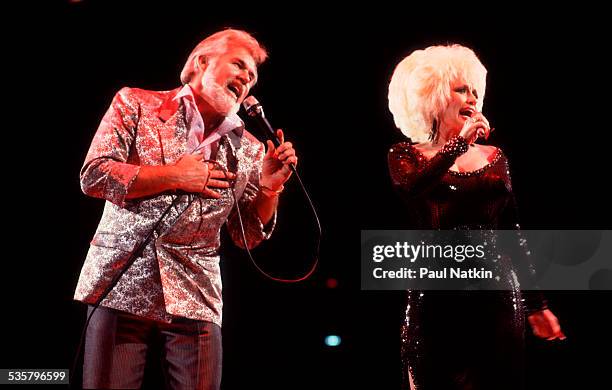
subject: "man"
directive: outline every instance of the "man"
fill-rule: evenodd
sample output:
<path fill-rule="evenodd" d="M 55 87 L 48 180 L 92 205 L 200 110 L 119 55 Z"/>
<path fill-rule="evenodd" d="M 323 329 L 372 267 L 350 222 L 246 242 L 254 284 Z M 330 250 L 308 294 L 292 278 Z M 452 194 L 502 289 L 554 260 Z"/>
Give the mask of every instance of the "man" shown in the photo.
<path fill-rule="evenodd" d="M 221 317 L 222 302 L 219 262 L 220 228 L 226 223 L 234 243 L 244 246 L 231 187 L 235 193 L 242 216 L 247 246 L 252 247 L 269 237 L 274 225 L 278 197 L 291 173 L 290 164 L 298 161 L 291 143 L 284 142 L 281 130 L 277 134 L 282 144 L 277 148 L 268 140 L 268 150 L 247 131 L 236 114 L 241 103 L 257 80 L 257 68 L 266 58 L 266 52 L 253 37 L 243 31 L 228 29 L 205 38 L 191 53 L 181 73 L 182 88 L 161 92 L 124 88 L 115 96 L 96 133 L 81 172 L 81 187 L 87 195 L 106 199 L 105 209 L 84 264 L 74 298 L 92 306 L 102 298 L 100 307 L 95 311 L 87 332 L 84 362 L 84 388 L 136 388 L 141 386 L 147 349 L 154 339 L 163 342 L 165 385 L 175 389 L 219 389 L 221 373 Z M 121 270 L 132 260 L 131 265 L 108 294 L 103 296 Z"/>

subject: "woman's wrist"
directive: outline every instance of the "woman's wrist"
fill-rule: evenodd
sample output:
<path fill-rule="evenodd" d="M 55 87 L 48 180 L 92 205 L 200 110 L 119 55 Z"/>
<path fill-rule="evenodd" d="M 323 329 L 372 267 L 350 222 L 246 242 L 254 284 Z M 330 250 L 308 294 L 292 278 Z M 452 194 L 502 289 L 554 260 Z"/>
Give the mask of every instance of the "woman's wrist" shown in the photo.
<path fill-rule="evenodd" d="M 456 135 L 458 136 L 453 137 L 444 144 L 440 151 L 443 154 L 453 157 L 457 157 L 467 152 L 468 148 L 468 143 L 466 139 L 460 135 Z"/>

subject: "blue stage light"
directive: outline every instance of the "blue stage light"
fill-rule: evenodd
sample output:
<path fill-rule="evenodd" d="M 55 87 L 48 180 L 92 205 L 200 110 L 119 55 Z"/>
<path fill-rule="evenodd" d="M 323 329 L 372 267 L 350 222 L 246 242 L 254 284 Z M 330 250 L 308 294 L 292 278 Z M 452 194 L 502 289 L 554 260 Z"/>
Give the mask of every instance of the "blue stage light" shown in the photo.
<path fill-rule="evenodd" d="M 339 336 L 335 335 L 330 335 L 326 337 L 325 338 L 325 343 L 327 346 L 334 347 L 338 346 L 341 342 L 341 338 Z"/>

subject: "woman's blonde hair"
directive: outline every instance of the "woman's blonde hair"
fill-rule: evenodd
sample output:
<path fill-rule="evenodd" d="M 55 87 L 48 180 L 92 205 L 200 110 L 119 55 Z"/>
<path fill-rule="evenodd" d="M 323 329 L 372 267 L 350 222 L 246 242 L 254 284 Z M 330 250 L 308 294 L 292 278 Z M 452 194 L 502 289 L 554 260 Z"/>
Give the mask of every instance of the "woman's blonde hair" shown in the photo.
<path fill-rule="evenodd" d="M 424 49 L 415 51 L 401 61 L 395 69 L 390 81 L 388 97 L 390 110 L 393 115 L 396 126 L 408 137 L 415 142 L 426 142 L 430 136 L 434 122 L 439 118 L 449 103 L 451 96 L 451 84 L 459 80 L 465 81 L 472 88 L 476 89 L 478 96 L 477 106 L 478 112 L 482 110 L 485 92 L 487 71 L 476 55 L 471 49 L 457 44 L 443 46 L 431 46 Z"/>

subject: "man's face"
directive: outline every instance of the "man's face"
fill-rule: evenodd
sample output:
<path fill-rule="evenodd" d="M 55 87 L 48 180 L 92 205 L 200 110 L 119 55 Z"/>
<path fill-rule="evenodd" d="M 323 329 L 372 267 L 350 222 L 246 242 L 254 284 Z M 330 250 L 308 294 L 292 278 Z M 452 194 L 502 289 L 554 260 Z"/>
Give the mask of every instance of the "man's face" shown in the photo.
<path fill-rule="evenodd" d="M 252 86 L 256 83 L 257 77 L 257 68 L 254 60 L 247 50 L 241 47 L 233 47 L 229 46 L 227 51 L 218 56 L 210 58 L 204 66 L 202 77 L 200 81 L 195 87 L 196 92 L 218 113 L 224 116 L 237 113 L 243 100 L 247 97 Z"/>

